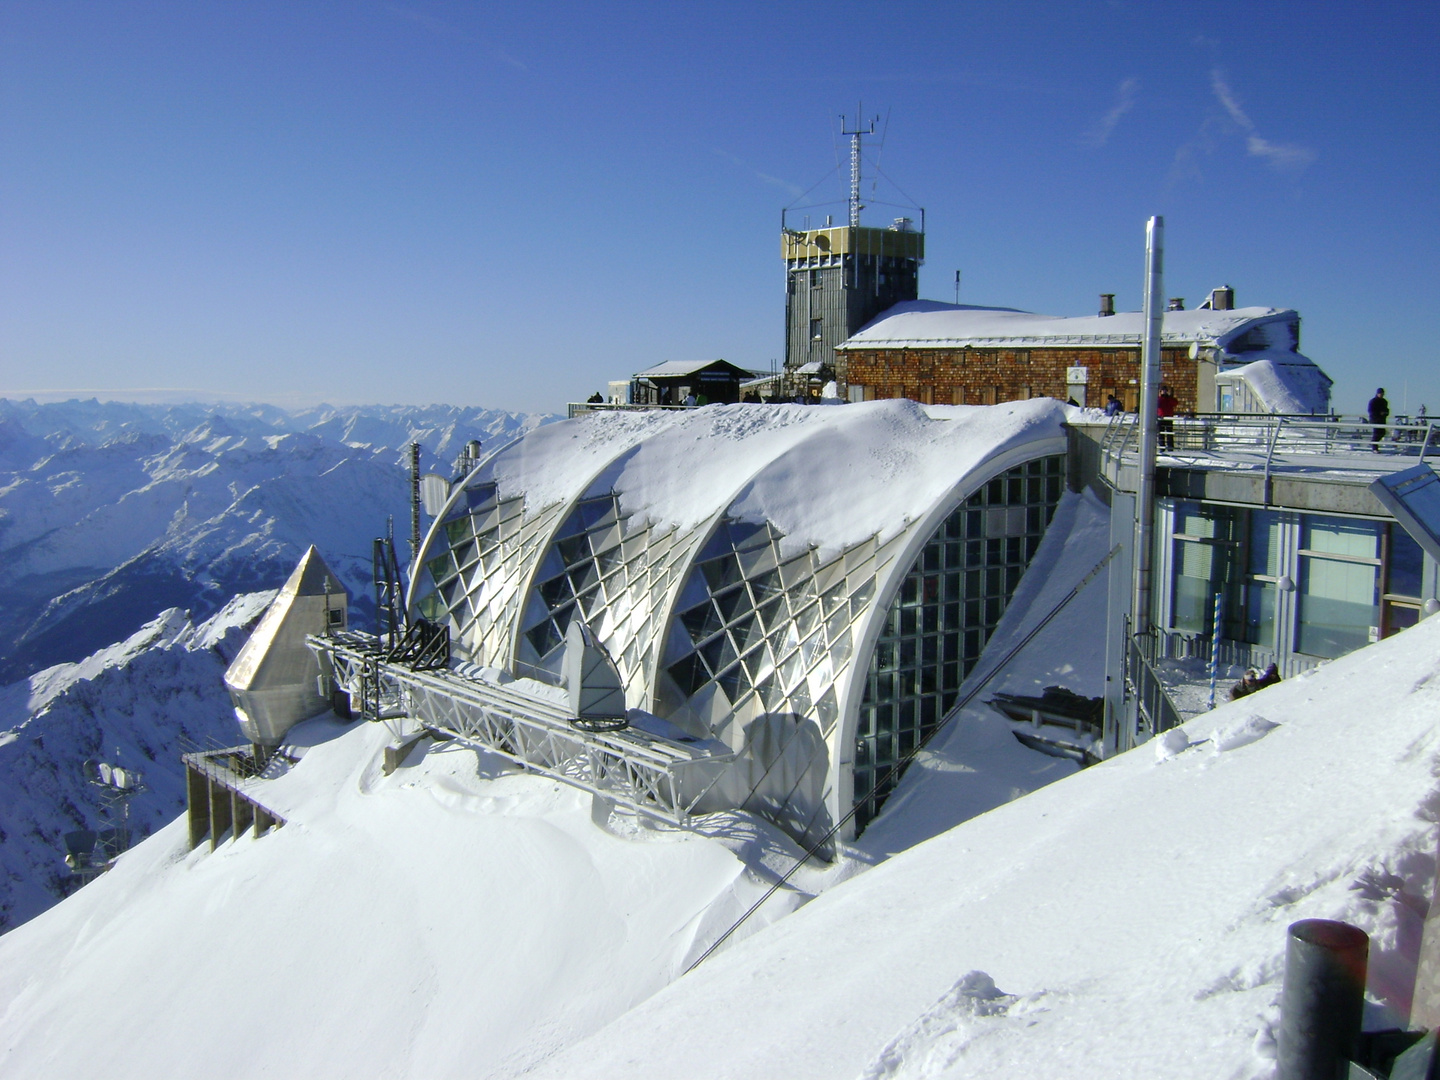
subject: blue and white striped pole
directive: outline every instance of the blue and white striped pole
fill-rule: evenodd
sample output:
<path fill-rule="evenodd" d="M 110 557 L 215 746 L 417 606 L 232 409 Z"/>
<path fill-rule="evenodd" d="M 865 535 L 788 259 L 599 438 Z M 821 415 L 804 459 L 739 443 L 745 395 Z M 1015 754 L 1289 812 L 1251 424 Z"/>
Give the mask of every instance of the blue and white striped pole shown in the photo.
<path fill-rule="evenodd" d="M 1221 637 L 1223 592 L 1218 591 L 1215 595 L 1213 609 L 1213 624 L 1211 646 L 1211 654 L 1209 668 L 1210 682 L 1207 708 L 1211 709 L 1215 708 L 1215 696 L 1218 665 L 1219 646 Z"/>

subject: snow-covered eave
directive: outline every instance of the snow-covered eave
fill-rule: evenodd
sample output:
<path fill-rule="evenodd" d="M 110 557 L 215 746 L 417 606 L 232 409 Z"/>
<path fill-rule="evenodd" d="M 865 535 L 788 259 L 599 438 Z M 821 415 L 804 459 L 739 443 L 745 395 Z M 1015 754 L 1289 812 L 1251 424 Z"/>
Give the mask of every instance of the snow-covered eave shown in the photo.
<path fill-rule="evenodd" d="M 858 341 L 854 338 L 835 347 L 837 351 L 859 351 L 881 349 L 989 347 L 1057 347 L 1103 345 L 1120 345 L 1139 347 L 1142 343 L 1140 336 L 1131 334 L 1097 335 L 1075 334 L 1074 335 L 991 337 L 915 338 Z M 1210 347 L 1216 345 L 1216 340 L 1202 335 L 1171 333 L 1162 333 L 1162 343 L 1183 345 L 1198 344 Z"/>
<path fill-rule="evenodd" d="M 1091 346 L 1141 347 L 1144 330 L 1142 312 L 1124 312 L 1111 316 L 1057 317 L 1000 309 L 969 309 L 919 302 L 925 306 L 897 305 L 882 314 L 835 348 L 841 352 L 883 349 L 1086 347 Z M 1206 309 L 1166 312 L 1161 334 L 1161 344 L 1221 348 L 1260 325 L 1299 320 L 1294 309 L 1254 308 L 1213 311 Z M 957 321 L 988 320 L 973 332 L 954 333 Z M 916 334 L 920 322 L 951 332 Z M 996 332 L 1008 329 L 1006 323 L 1014 324 L 1014 333 Z M 895 328 L 887 334 L 887 323 Z"/>
<path fill-rule="evenodd" d="M 1292 351 L 1272 349 L 1242 355 L 1245 362 L 1226 367 L 1216 374 L 1216 385 L 1245 385 L 1270 412 L 1280 414 L 1319 415 L 1327 412 L 1333 380 L 1317 365 L 1302 354 Z"/>

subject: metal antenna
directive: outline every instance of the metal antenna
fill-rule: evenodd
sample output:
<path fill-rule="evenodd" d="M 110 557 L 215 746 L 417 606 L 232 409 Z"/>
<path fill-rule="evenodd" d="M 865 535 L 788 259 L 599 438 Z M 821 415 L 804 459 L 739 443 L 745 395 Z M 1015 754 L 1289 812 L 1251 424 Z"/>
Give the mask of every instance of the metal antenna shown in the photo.
<path fill-rule="evenodd" d="M 419 442 L 411 442 L 410 449 L 411 524 L 410 544 L 412 564 L 417 560 L 421 542 L 420 521 L 421 498 L 420 493 L 420 470 L 421 448 Z"/>
<path fill-rule="evenodd" d="M 869 122 L 867 129 L 859 119 L 861 107 L 857 105 L 857 115 L 856 130 L 846 129 L 845 118 L 842 113 L 842 134 L 851 137 L 851 170 L 849 204 L 849 225 L 853 228 L 859 227 L 862 206 L 860 200 L 861 176 L 861 141 L 864 134 L 874 134 L 876 123 L 879 119 L 878 115 Z"/>

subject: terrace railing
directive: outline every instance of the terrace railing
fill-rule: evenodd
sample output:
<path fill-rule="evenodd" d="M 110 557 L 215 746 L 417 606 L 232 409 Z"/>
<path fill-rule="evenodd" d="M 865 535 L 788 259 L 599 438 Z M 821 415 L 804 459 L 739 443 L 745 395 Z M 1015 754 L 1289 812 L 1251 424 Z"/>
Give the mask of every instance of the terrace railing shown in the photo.
<path fill-rule="evenodd" d="M 1316 456 L 1354 456 L 1373 452 L 1422 460 L 1440 454 L 1440 433 L 1435 432 L 1437 421 L 1428 420 L 1380 425 L 1338 417 L 1231 414 L 1201 414 L 1171 419 L 1169 428 L 1160 433 L 1162 454 L 1240 457 L 1263 467 L 1267 477 L 1277 464 L 1310 464 Z M 1139 425 L 1134 413 L 1112 417 L 1100 441 L 1102 469 L 1113 483 L 1125 458 L 1138 453 Z"/>

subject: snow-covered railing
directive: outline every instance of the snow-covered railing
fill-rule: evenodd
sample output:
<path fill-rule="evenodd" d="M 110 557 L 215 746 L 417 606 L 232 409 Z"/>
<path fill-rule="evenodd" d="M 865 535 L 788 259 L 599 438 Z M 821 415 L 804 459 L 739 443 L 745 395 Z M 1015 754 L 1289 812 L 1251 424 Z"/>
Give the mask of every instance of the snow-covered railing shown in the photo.
<path fill-rule="evenodd" d="M 509 687 L 464 677 L 452 671 L 416 671 L 365 652 L 348 634 L 346 639 L 310 637 L 309 646 L 330 661 L 337 683 L 355 697 L 367 692 L 353 680 L 376 677 L 398 696 L 399 712 L 424 727 L 504 757 L 525 768 L 619 803 L 637 812 L 684 826 L 694 814 L 724 805 L 720 792 L 735 761 L 731 752 L 714 753 L 714 744 L 685 744 L 634 727 L 613 731 L 589 731 L 578 728 L 566 709 L 555 702 Z"/>

